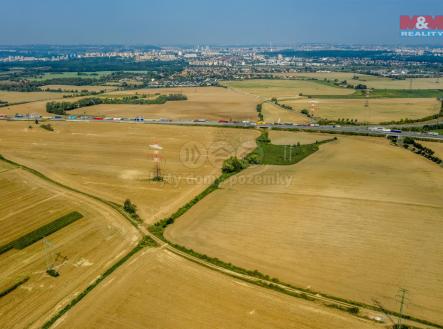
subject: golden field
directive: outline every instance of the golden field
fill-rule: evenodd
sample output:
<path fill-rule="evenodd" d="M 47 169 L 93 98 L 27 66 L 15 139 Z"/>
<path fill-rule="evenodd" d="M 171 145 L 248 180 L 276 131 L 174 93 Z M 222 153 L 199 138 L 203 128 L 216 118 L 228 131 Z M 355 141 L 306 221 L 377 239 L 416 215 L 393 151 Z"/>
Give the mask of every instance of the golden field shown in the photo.
<path fill-rule="evenodd" d="M 40 114 L 41 116 L 48 117 L 53 115 L 53 114 L 46 112 L 46 103 L 50 101 L 63 102 L 73 102 L 86 97 L 76 97 L 62 98 L 63 93 L 48 93 L 51 94 L 58 95 L 59 99 L 54 99 L 39 101 L 34 101 L 22 104 L 12 105 L 6 106 L 0 108 L 0 114 L 12 116 L 17 113 L 22 114 Z M 44 93 L 43 91 L 39 93 Z"/>
<path fill-rule="evenodd" d="M 300 80 L 243 80 L 241 81 L 224 81 L 222 84 L 232 89 L 259 96 L 265 99 L 276 97 L 276 98 L 285 97 L 299 97 L 300 93 L 307 95 L 347 95 L 351 94 L 355 91 L 352 89 L 333 87 L 312 81 Z"/>
<path fill-rule="evenodd" d="M 400 287 L 408 289 L 408 314 L 443 324 L 443 287 L 440 283 L 443 276 L 443 248 L 440 242 L 443 228 L 443 175 L 439 166 L 409 151 L 390 145 L 384 138 L 345 137 L 339 136 L 337 141 L 322 145 L 320 150 L 298 164 L 289 166 L 260 166 L 251 168 L 225 182 L 221 189 L 211 194 L 191 209 L 166 230 L 166 237 L 172 241 L 250 270 L 256 269 L 291 284 L 340 297 L 372 304 L 376 298 L 388 309 L 397 310 L 399 305 L 395 298 Z"/>
<path fill-rule="evenodd" d="M 142 105 L 112 105 L 104 104 L 86 108 L 83 108 L 69 112 L 73 114 L 87 114 L 99 116 L 115 116 L 113 117 L 143 116 L 144 118 L 155 119 L 165 118 L 182 120 L 183 119 L 197 119 L 201 118 L 209 120 L 217 120 L 221 119 L 228 120 L 257 120 L 257 115 L 255 109 L 258 102 L 255 97 L 248 95 L 240 94 L 223 88 L 209 87 L 202 87 L 198 88 L 174 88 L 152 89 L 144 89 L 125 91 L 119 91 L 105 94 L 110 96 L 117 95 L 141 94 L 152 95 L 157 93 L 162 94 L 169 94 L 180 93 L 187 96 L 189 100 L 183 101 L 171 101 L 164 104 Z"/>
<path fill-rule="evenodd" d="M 2 168 L 9 169 L 0 172 L 0 197 L 2 201 L 0 208 L 0 244 L 5 244 L 72 211 L 79 211 L 84 217 L 46 237 L 50 244 L 49 252 L 45 252 L 44 242 L 39 241 L 21 250 L 12 249 L 0 255 L 0 289 L 8 287 L 21 278 L 29 276 L 29 280 L 18 288 L 0 299 L 0 328 L 40 328 L 42 324 L 52 316 L 55 310 L 65 305 L 77 294 L 84 290 L 88 284 L 136 245 L 139 237 L 135 229 L 120 214 L 98 202 L 59 187 L 21 169 L 8 165 L 4 166 L 2 161 Z M 45 272 L 49 263 L 61 274 L 58 278 L 49 277 Z"/>
<path fill-rule="evenodd" d="M 52 178 L 67 185 L 121 204 L 127 197 L 138 206 L 140 216 L 149 223 L 159 219 L 174 211 L 210 184 L 215 176 L 219 176 L 222 160 L 235 151 L 240 157 L 255 147 L 255 142 L 258 132 L 250 130 L 201 127 L 186 127 L 96 122 L 51 122 L 56 131 L 50 132 L 35 126 L 29 130 L 29 123 L 21 122 L 0 122 L 0 153 L 38 170 Z M 153 151 L 148 145 L 159 144 L 164 148 L 161 152 L 161 166 L 166 182 L 154 182 L 150 180 L 154 172 Z M 185 156 L 188 148 L 193 149 L 195 144 L 201 152 L 196 168 L 192 163 L 182 162 L 180 152 Z M 218 152 L 217 146 L 221 143 L 228 146 Z M 214 157 L 207 158 L 213 151 L 217 152 Z"/>
<path fill-rule="evenodd" d="M 269 137 L 274 145 L 296 145 L 297 143 L 304 144 L 310 144 L 330 139 L 334 137 L 334 135 L 324 133 L 302 132 L 282 131 L 274 130 L 269 131 Z"/>
<path fill-rule="evenodd" d="M 68 114 L 121 117 L 131 117 L 142 116 L 148 119 L 158 119 L 162 118 L 177 119 L 200 119 L 217 120 L 221 119 L 228 120 L 244 120 L 257 121 L 256 105 L 260 102 L 256 97 L 222 88 L 210 87 L 201 87 L 199 88 L 176 88 L 154 89 L 143 89 L 124 91 L 119 91 L 109 92 L 103 95 L 111 97 L 127 95 L 143 94 L 155 96 L 155 94 L 169 94 L 180 93 L 185 94 L 189 99 L 185 101 L 171 101 L 164 104 L 142 105 L 120 104 L 115 105 L 107 104 L 103 104 L 95 106 L 84 107 L 77 110 L 69 111 Z M 46 116 L 52 115 L 46 112 L 46 101 L 23 104 L 0 108 L 0 113 L 4 114 L 13 115 L 16 113 L 36 113 Z M 62 101 L 73 102 L 85 97 L 64 98 Z M 61 95 L 58 92 L 53 94 Z"/>
<path fill-rule="evenodd" d="M 292 123 L 305 124 L 310 123 L 310 119 L 306 116 L 300 113 L 300 110 L 298 109 L 291 111 L 282 108 L 274 104 L 269 102 L 262 103 L 262 112 L 265 122 L 272 123 L 277 122 L 284 123 L 288 123 L 286 122 Z"/>
<path fill-rule="evenodd" d="M 355 318 L 336 310 L 330 309 L 255 286 L 207 269 L 163 249 L 151 249 L 138 254 L 89 295 L 73 310 L 59 320 L 55 327 L 60 328 L 93 328 L 97 329 L 130 328 L 160 328 L 164 329 L 187 328 L 274 328 L 321 329 L 325 328 L 338 329 L 366 329 L 379 327 L 371 322 Z"/>
<path fill-rule="evenodd" d="M 332 80 L 337 79 L 340 81 L 346 80 L 350 84 L 355 85 L 360 84 L 364 84 L 368 86 L 368 88 L 383 89 L 443 89 L 443 80 L 435 78 L 413 78 L 411 84 L 411 79 L 400 80 L 383 77 L 345 72 L 317 72 L 311 73 L 302 72 L 298 73 L 283 73 L 276 76 L 281 76 L 294 78 L 310 78 L 323 80 L 324 79 Z M 359 79 L 353 79 L 356 75 Z"/>
<path fill-rule="evenodd" d="M 0 100 L 5 101 L 11 104 L 18 103 L 32 102 L 45 100 L 62 99 L 66 93 L 42 92 L 26 92 L 4 91 L 0 91 Z M 4 109 L 0 108 L 0 112 Z"/>
<path fill-rule="evenodd" d="M 440 108 L 440 104 L 435 98 L 385 98 L 381 99 L 368 99 L 368 107 L 365 106 L 366 99 L 310 99 L 288 100 L 282 101 L 282 103 L 292 106 L 296 112 L 302 109 L 307 109 L 317 117 L 331 120 L 344 119 L 356 119 L 360 122 L 379 123 L 379 122 L 396 121 L 407 118 L 410 119 L 418 119 L 438 113 Z"/>

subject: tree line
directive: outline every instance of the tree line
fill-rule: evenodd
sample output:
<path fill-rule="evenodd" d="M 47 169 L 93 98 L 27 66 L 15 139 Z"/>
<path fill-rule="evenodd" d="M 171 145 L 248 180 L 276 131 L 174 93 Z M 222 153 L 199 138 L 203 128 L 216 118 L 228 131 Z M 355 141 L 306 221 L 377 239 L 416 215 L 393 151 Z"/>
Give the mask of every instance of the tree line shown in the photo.
<path fill-rule="evenodd" d="M 176 101 L 187 100 L 187 96 L 182 94 L 171 94 L 167 95 L 160 95 L 153 99 L 146 99 L 146 95 L 141 96 L 137 95 L 126 96 L 117 98 L 99 97 L 93 97 L 81 99 L 75 102 L 48 102 L 46 105 L 46 111 L 53 114 L 64 115 L 68 111 L 84 107 L 102 104 L 136 104 L 140 105 L 157 104 L 163 104 L 169 101 Z"/>
<path fill-rule="evenodd" d="M 442 164 L 443 160 L 439 158 L 440 157 L 434 155 L 435 153 L 432 149 L 428 148 L 417 142 L 412 138 L 408 137 L 405 137 L 403 141 L 403 147 L 407 149 L 411 148 L 411 150 L 415 153 L 424 157 L 438 164 Z"/>

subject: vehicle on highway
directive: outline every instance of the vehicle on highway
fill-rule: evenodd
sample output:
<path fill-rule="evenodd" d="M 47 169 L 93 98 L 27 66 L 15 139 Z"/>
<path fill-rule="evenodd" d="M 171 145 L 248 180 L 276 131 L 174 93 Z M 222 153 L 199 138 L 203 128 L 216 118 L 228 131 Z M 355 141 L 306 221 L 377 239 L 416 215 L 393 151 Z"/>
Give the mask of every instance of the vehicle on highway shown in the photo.
<path fill-rule="evenodd" d="M 382 127 L 369 127 L 368 130 L 373 131 L 384 131 L 384 128 Z"/>

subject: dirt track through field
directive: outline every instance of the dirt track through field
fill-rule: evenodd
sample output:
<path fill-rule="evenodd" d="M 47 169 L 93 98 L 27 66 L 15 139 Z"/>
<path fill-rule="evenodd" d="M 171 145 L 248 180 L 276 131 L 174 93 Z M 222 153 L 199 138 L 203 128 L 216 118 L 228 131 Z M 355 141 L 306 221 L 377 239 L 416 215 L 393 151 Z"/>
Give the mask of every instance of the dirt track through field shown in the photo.
<path fill-rule="evenodd" d="M 148 328 L 277 328 L 318 329 L 327 327 L 341 329 L 350 328 L 377 328 L 374 324 L 351 317 L 345 313 L 325 308 L 306 301 L 296 299 L 252 285 L 207 269 L 182 258 L 166 250 L 152 249 L 139 254 L 115 273 L 114 277 L 108 280 L 84 299 L 73 312 L 67 313 L 54 328 Z"/>

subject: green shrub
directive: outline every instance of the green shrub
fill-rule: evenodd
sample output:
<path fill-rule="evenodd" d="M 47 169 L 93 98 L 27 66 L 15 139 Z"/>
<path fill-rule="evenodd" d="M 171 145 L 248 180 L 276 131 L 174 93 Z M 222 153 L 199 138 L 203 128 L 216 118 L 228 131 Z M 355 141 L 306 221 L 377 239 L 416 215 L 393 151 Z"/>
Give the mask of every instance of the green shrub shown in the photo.
<path fill-rule="evenodd" d="M 134 204 L 128 199 L 126 199 L 123 206 L 124 210 L 130 214 L 132 214 L 136 213 L 137 208 L 135 204 Z"/>
<path fill-rule="evenodd" d="M 230 157 L 223 162 L 222 171 L 224 173 L 235 173 L 240 171 L 246 168 L 248 164 L 245 160 L 238 159 L 237 157 L 233 156 Z"/>
<path fill-rule="evenodd" d="M 52 269 L 49 269 L 45 272 L 49 275 L 53 277 L 58 277 L 60 275 L 59 272 L 54 269 L 50 268 Z"/>
<path fill-rule="evenodd" d="M 249 155 L 245 157 L 245 160 L 250 164 L 260 164 L 260 160 L 258 154 L 254 153 L 253 153 L 249 154 Z"/>

